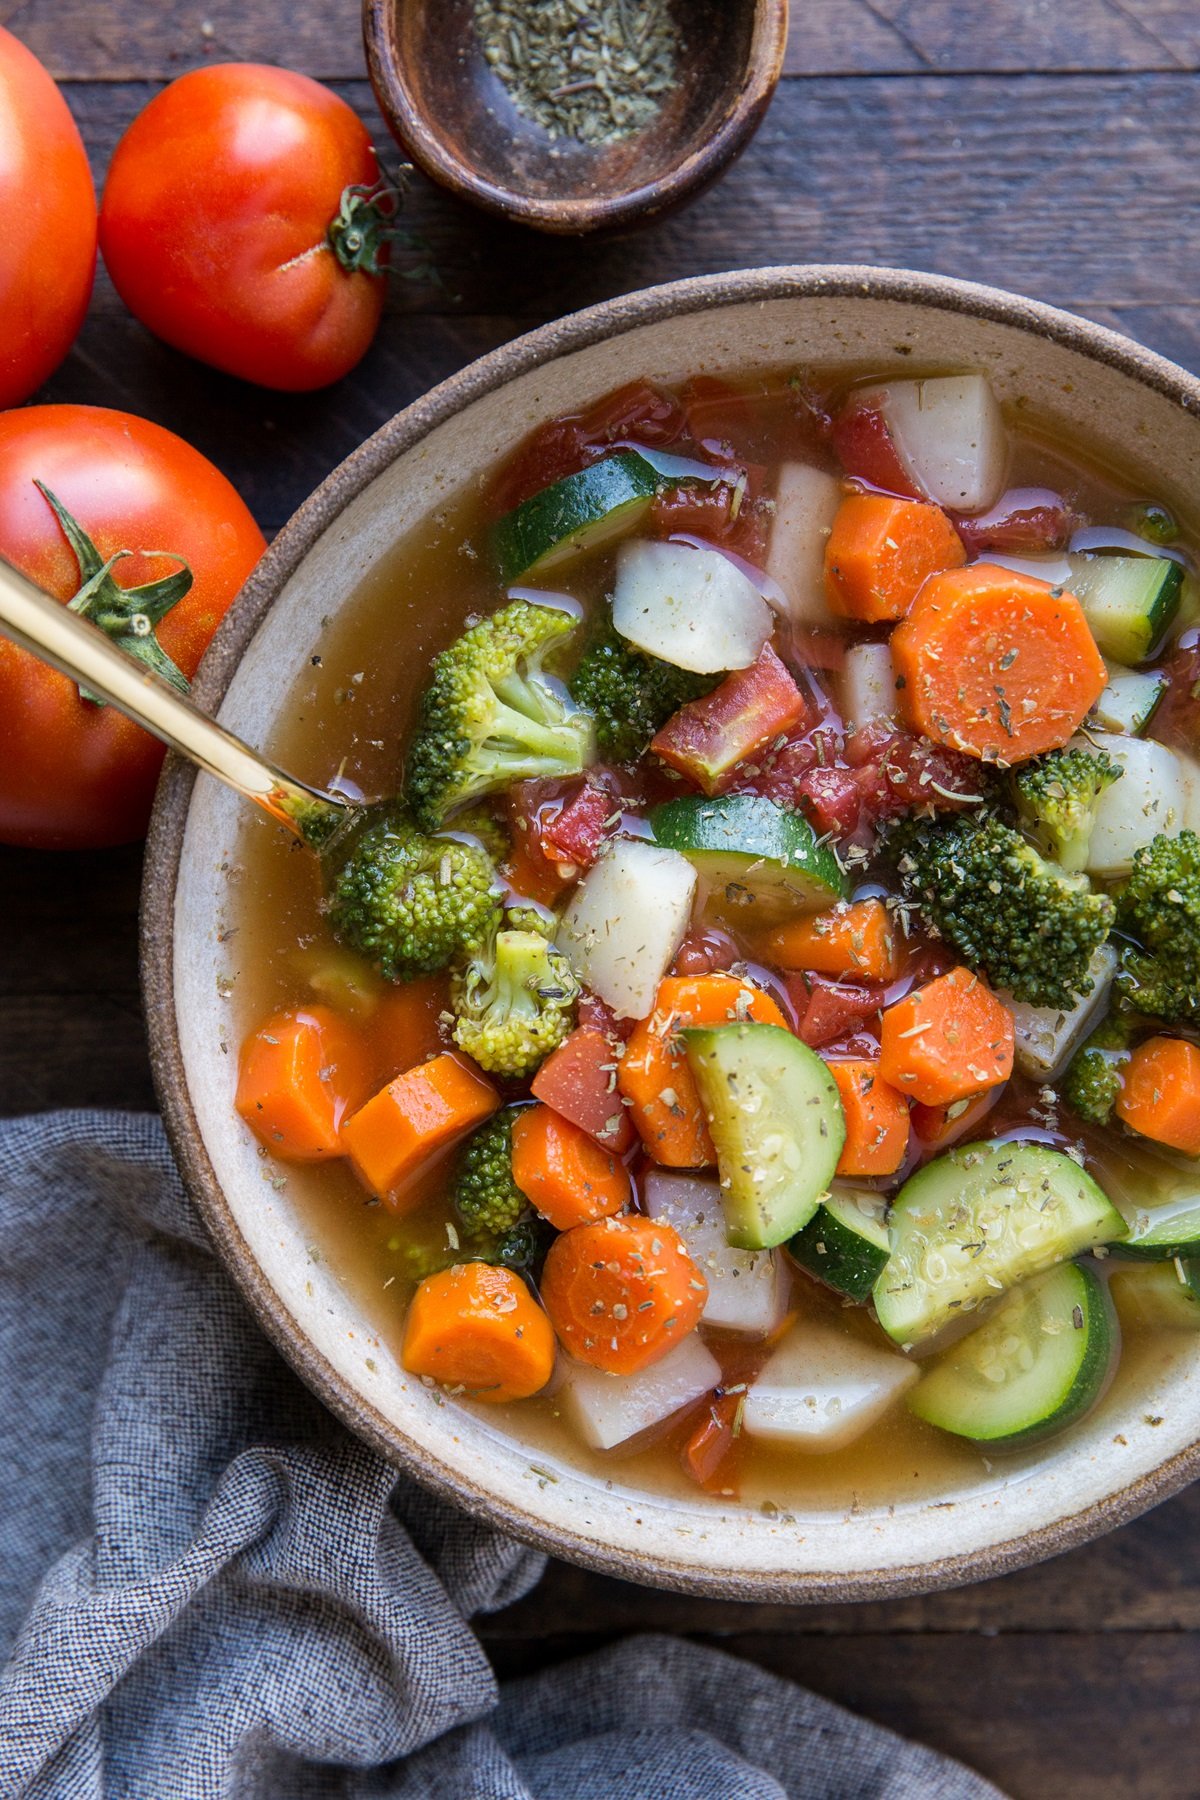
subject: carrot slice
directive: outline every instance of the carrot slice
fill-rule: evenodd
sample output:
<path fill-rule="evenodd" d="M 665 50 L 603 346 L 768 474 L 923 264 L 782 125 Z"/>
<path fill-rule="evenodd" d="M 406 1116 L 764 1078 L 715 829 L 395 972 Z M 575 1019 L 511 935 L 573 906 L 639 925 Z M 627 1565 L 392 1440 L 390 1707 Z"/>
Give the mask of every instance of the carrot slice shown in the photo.
<path fill-rule="evenodd" d="M 378 1001 L 366 1027 L 366 1035 L 375 1058 L 378 1084 L 390 1079 L 399 1073 L 438 1053 L 443 1047 L 440 1018 L 449 1006 L 449 985 L 445 975 L 437 974 L 390 985 Z"/>
<path fill-rule="evenodd" d="M 632 1033 L 618 1068 L 618 1083 L 648 1154 L 663 1166 L 697 1167 L 715 1164 L 716 1156 L 699 1097 L 685 1055 L 676 1042 L 681 1028 L 751 1019 L 788 1028 L 786 1019 L 768 993 L 726 972 L 697 977 L 667 977 L 660 983 L 652 1013 Z"/>
<path fill-rule="evenodd" d="M 914 991 L 885 1010 L 882 1020 L 880 1074 L 892 1087 L 926 1105 L 941 1106 L 978 1094 L 1008 1078 L 1013 1067 L 1014 1031 L 1012 1015 L 979 977 L 961 966 Z"/>
<path fill-rule="evenodd" d="M 402 1366 L 411 1373 L 464 1390 L 473 1399 L 496 1403 L 525 1398 L 544 1388 L 554 1368 L 556 1349 L 552 1324 L 520 1278 L 508 1269 L 472 1261 L 442 1271 L 421 1281 L 408 1309 L 401 1352 Z"/>
<path fill-rule="evenodd" d="M 1124 1069 L 1123 1088 L 1115 1103 L 1116 1114 L 1128 1126 L 1147 1138 L 1194 1156 L 1200 1156 L 1200 1048 L 1186 1040 L 1156 1036 L 1142 1043 L 1132 1054 Z"/>
<path fill-rule="evenodd" d="M 826 596 L 832 612 L 864 622 L 896 620 L 906 616 L 925 580 L 936 573 L 962 566 L 967 560 L 966 549 L 946 514 L 937 505 L 870 493 L 853 493 L 842 501 L 835 515 L 825 551 L 824 570 Z"/>
<path fill-rule="evenodd" d="M 1105 686 L 1106 670 L 1077 598 L 1032 577 L 982 563 L 931 577 L 890 640 L 902 707 L 908 725 L 930 738 L 983 760 L 1010 765 L 1067 743 Z"/>
<path fill-rule="evenodd" d="M 707 1490 L 730 1492 L 727 1466 L 740 1435 L 741 1412 L 744 1406 L 744 1391 L 726 1392 L 717 1389 L 710 1394 L 704 1412 L 682 1446 L 681 1459 L 685 1473 L 699 1486 Z"/>
<path fill-rule="evenodd" d="M 846 1123 L 846 1139 L 836 1168 L 839 1175 L 864 1177 L 894 1174 L 904 1160 L 908 1145 L 910 1125 L 909 1108 L 905 1096 L 883 1079 L 877 1063 L 867 1060 L 849 1059 L 827 1063 L 839 1091 Z"/>
<path fill-rule="evenodd" d="M 591 1136 L 543 1103 L 521 1111 L 514 1122 L 512 1137 L 512 1165 L 514 1182 L 540 1214 L 559 1231 L 621 1211 L 632 1199 L 632 1186 L 627 1169 L 611 1151 L 603 1149 Z"/>
<path fill-rule="evenodd" d="M 594 1139 L 602 1148 L 623 1155 L 635 1142 L 635 1132 L 616 1088 L 619 1047 L 599 1028 L 581 1024 L 541 1066 L 531 1085 L 532 1094 Z"/>
<path fill-rule="evenodd" d="M 318 1161 L 345 1154 L 340 1132 L 343 1118 L 362 1102 L 371 1085 L 371 1058 L 359 1032 L 327 1006 L 315 1005 L 277 1012 L 250 1035 L 242 1046 L 235 1106 L 243 1120 L 274 1155 L 285 1161 Z"/>
<path fill-rule="evenodd" d="M 818 915 L 802 917 L 778 927 L 764 939 L 764 959 L 786 970 L 801 970 L 868 983 L 886 983 L 897 979 L 904 959 L 886 907 L 881 900 L 873 898 L 853 903 L 840 904 Z"/>
<path fill-rule="evenodd" d="M 342 1140 L 360 1179 L 369 1191 L 389 1200 L 397 1212 L 410 1210 L 412 1192 L 402 1197 L 395 1190 L 432 1158 L 495 1111 L 501 1103 L 492 1085 L 453 1053 L 443 1053 L 395 1077 L 343 1124 Z"/>
<path fill-rule="evenodd" d="M 686 1336 L 699 1321 L 707 1296 L 707 1282 L 672 1227 L 639 1215 L 622 1215 L 575 1227 L 556 1238 L 548 1251 L 541 1283 L 541 1297 L 561 1343 L 577 1360 L 616 1374 L 631 1375 L 657 1361 Z"/>

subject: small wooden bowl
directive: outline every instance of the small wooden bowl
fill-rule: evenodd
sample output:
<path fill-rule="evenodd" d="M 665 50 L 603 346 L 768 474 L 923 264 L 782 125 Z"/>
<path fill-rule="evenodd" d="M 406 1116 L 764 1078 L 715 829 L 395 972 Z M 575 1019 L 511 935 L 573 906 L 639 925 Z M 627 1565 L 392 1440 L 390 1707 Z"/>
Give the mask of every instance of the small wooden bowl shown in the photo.
<path fill-rule="evenodd" d="M 788 0 L 687 0 L 678 80 L 652 124 L 615 142 L 592 145 L 548 134 L 516 110 L 503 83 L 487 63 L 473 21 L 471 0 L 363 0 L 364 37 L 370 77 L 382 114 L 406 153 L 427 175 L 460 197 L 502 217 L 550 233 L 569 235 L 632 225 L 674 206 L 712 181 L 747 143 L 764 115 L 780 75 L 787 34 Z"/>

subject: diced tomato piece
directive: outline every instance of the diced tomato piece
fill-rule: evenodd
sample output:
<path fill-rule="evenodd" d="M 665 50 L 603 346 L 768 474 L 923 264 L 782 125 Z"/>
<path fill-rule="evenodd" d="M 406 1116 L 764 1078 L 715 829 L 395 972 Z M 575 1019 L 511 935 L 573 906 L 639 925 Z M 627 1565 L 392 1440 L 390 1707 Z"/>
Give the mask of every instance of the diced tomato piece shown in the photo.
<path fill-rule="evenodd" d="M 887 1001 L 889 990 L 883 986 L 872 986 L 832 981 L 813 974 L 784 976 L 784 985 L 796 1011 L 796 1033 L 807 1046 L 818 1051 L 843 1038 L 855 1028 L 875 1019 Z"/>
<path fill-rule="evenodd" d="M 845 746 L 845 759 L 854 769 L 863 810 L 872 822 L 895 817 L 913 808 L 929 807 L 939 811 L 958 811 L 980 802 L 980 767 L 976 759 L 879 721 L 851 735 Z"/>
<path fill-rule="evenodd" d="M 801 691 L 768 643 L 752 667 L 731 673 L 708 695 L 684 705 L 653 738 L 650 749 L 710 795 L 724 792 L 737 778 L 740 765 L 807 720 L 808 708 Z"/>
<path fill-rule="evenodd" d="M 766 472 L 760 465 L 746 465 L 740 481 L 720 481 L 708 486 L 697 482 L 664 489 L 652 503 L 646 524 L 650 535 L 663 539 L 680 533 L 693 535 L 722 545 L 755 563 L 765 556 L 768 522 L 762 499 Z"/>
<path fill-rule="evenodd" d="M 835 767 L 815 767 L 797 781 L 795 787 L 797 800 L 820 834 L 850 835 L 857 826 L 861 807 L 860 791 L 855 775 L 847 769 Z"/>
<path fill-rule="evenodd" d="M 532 1083 L 532 1094 L 576 1125 L 604 1147 L 622 1155 L 634 1142 L 634 1128 L 616 1086 L 617 1047 L 609 1036 L 591 1026 L 578 1026 L 555 1052 L 543 1063 Z"/>
<path fill-rule="evenodd" d="M 973 556 L 989 551 L 1013 555 L 1048 554 L 1065 548 L 1080 517 L 1058 493 L 1044 488 L 1018 488 L 1009 490 L 985 513 L 973 515 L 952 515 L 954 526 L 967 549 Z"/>
<path fill-rule="evenodd" d="M 718 377 L 702 375 L 691 378 L 681 390 L 681 399 L 686 415 L 688 437 L 713 460 L 720 462 L 744 458 L 755 445 L 762 423 L 759 409 L 753 397 Z"/>
<path fill-rule="evenodd" d="M 585 988 L 580 997 L 576 1010 L 577 1024 L 582 1027 L 591 1027 L 614 1041 L 626 1041 L 635 1029 L 637 1021 L 630 1019 L 619 1019 L 609 1006 L 600 997 Z"/>
<path fill-rule="evenodd" d="M 832 631 L 798 629 L 792 633 L 787 653 L 792 663 L 824 673 L 840 673 L 844 666 L 848 639 Z"/>
<path fill-rule="evenodd" d="M 1163 667 L 1170 684 L 1152 720 L 1149 734 L 1164 744 L 1195 754 L 1200 753 L 1200 633 L 1188 632 Z"/>
<path fill-rule="evenodd" d="M 669 971 L 672 976 L 693 977 L 730 970 L 741 958 L 739 949 L 733 938 L 719 928 L 707 927 L 692 929 L 682 941 Z"/>
<path fill-rule="evenodd" d="M 581 868 L 590 867 L 599 853 L 609 821 L 620 808 L 611 792 L 588 778 L 563 803 L 556 815 L 541 828 L 542 850 L 553 859 L 572 863 Z"/>
<path fill-rule="evenodd" d="M 718 1485 L 726 1487 L 722 1472 L 738 1439 L 739 1417 L 744 1397 L 743 1393 L 728 1393 L 716 1388 L 709 1396 L 704 1411 L 684 1442 L 681 1457 L 684 1470 L 692 1480 L 705 1489 Z"/>
<path fill-rule="evenodd" d="M 515 896 L 534 901 L 545 906 L 553 907 L 576 876 L 573 866 L 548 859 L 542 849 L 540 839 L 536 833 L 527 828 L 514 831 L 510 853 L 500 868 L 500 874 Z"/>
<path fill-rule="evenodd" d="M 960 1101 L 947 1105 L 930 1105 L 914 1102 L 909 1110 L 913 1133 L 920 1142 L 923 1160 L 940 1153 L 974 1132 L 998 1101 L 1003 1089 L 995 1087 L 964 1102 Z"/>
<path fill-rule="evenodd" d="M 925 498 L 906 471 L 893 442 L 880 407 L 852 393 L 834 418 L 832 433 L 833 447 L 847 476 L 868 486 L 902 497 L 914 499 Z"/>
<path fill-rule="evenodd" d="M 492 508 L 500 516 L 556 481 L 579 471 L 617 444 L 628 441 L 659 449 L 676 442 L 685 434 L 687 423 L 684 408 L 676 397 L 644 379 L 631 382 L 580 415 L 550 421 L 527 438 L 504 467 L 492 492 Z"/>

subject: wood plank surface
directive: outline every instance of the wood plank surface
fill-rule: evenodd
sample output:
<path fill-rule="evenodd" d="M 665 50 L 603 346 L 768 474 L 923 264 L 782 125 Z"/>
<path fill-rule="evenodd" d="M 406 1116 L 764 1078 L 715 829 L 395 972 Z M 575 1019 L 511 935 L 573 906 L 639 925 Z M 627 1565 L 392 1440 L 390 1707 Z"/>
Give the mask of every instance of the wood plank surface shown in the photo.
<path fill-rule="evenodd" d="M 394 411 L 469 360 L 543 319 L 644 284 L 720 268 L 831 260 L 920 267 L 991 282 L 1077 309 L 1200 370 L 1200 254 L 1195 233 L 1200 137 L 1200 6 L 1194 0 L 793 0 L 786 78 L 760 134 L 728 177 L 689 209 L 649 229 L 581 247 L 533 237 L 462 209 L 418 177 L 409 210 L 441 282 L 395 282 L 380 338 L 361 368 L 328 394 L 273 396 L 200 368 L 158 344 L 126 313 L 103 273 L 83 336 L 42 397 L 128 407 L 181 432 L 225 468 L 271 533 L 337 462 Z M 854 1606 L 782 1607 L 715 1602 L 651 1590 L 554 1565 L 535 1595 L 480 1625 L 501 1673 L 519 1673 L 630 1631 L 671 1630 L 721 1645 L 969 1761 L 1021 1800 L 1180 1800 L 1200 1793 L 1190 1750 L 1200 1719 L 1200 1488 L 1096 1543 L 1043 1566 L 955 1592 Z M 0 850 L 0 1112 L 70 1105 L 152 1106 L 137 987 L 135 920 L 141 855 L 136 847 L 86 856 Z M 389 144 L 363 72 L 357 0 L 0 0 L 0 17 L 63 78 L 100 181 L 120 133 L 161 82 L 206 60 L 278 60 L 331 81 Z"/>

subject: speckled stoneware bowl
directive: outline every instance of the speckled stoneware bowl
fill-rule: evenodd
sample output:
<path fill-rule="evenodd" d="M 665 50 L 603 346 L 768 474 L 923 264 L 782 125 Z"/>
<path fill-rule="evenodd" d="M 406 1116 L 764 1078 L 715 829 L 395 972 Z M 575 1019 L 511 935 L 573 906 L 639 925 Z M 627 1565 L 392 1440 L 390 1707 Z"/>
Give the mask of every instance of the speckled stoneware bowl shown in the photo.
<path fill-rule="evenodd" d="M 149 847 L 143 915 L 145 992 L 158 1090 L 176 1156 L 218 1248 L 265 1328 L 311 1387 L 363 1438 L 443 1495 L 548 1551 L 613 1574 L 704 1593 L 762 1600 L 842 1599 L 928 1589 L 996 1574 L 1078 1544 L 1169 1496 L 1200 1471 L 1200 1334 L 1176 1359 L 1143 1362 L 1133 1394 L 1128 1387 L 1034 1465 L 996 1470 L 958 1491 L 876 1509 L 843 1507 L 772 1518 L 697 1497 L 670 1503 L 622 1488 L 619 1463 L 608 1484 L 560 1463 L 551 1482 L 531 1469 L 527 1453 L 483 1410 L 445 1403 L 405 1373 L 325 1264 L 309 1260 L 304 1223 L 262 1177 L 260 1158 L 232 1109 L 236 1059 L 219 1051 L 229 1012 L 217 982 L 229 959 L 217 940 L 228 895 L 224 870 L 239 828 L 238 802 L 211 781 L 169 764 L 160 791 Z M 290 680 L 319 636 L 321 617 L 338 608 L 412 520 L 485 470 L 538 422 L 585 404 L 638 373 L 661 379 L 785 364 L 973 366 L 987 371 L 1000 397 L 1130 470 L 1150 492 L 1185 510 L 1200 487 L 1200 382 L 1126 340 L 1065 314 L 988 289 L 924 275 L 849 267 L 779 268 L 703 278 L 623 297 L 536 331 L 472 365 L 391 421 L 333 473 L 282 532 L 224 623 L 196 681 L 197 700 L 253 743 L 268 745 Z"/>

